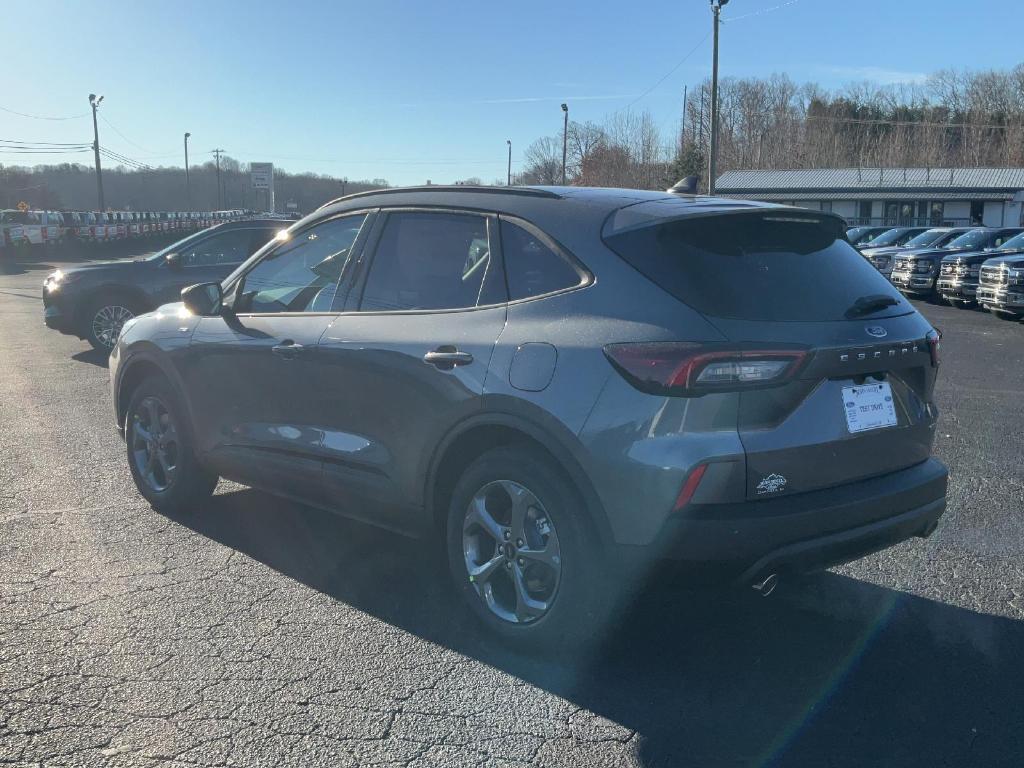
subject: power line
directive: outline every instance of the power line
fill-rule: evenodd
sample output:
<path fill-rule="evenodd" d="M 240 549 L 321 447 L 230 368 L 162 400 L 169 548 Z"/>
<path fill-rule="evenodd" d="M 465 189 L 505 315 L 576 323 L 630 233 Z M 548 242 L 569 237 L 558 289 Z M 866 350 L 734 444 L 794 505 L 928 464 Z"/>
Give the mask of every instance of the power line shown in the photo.
<path fill-rule="evenodd" d="M 12 144 L 28 146 L 33 146 L 46 147 L 50 146 L 55 147 L 67 147 L 92 146 L 87 142 L 61 143 L 5 139 L 0 139 L 0 144 Z"/>
<path fill-rule="evenodd" d="M 53 121 L 61 121 L 77 119 L 87 117 L 89 113 L 85 113 L 71 116 L 44 116 L 25 113 L 9 109 L 4 107 L 0 107 L 0 111 L 28 118 Z"/>
<path fill-rule="evenodd" d="M 155 151 L 142 146 L 133 141 L 126 136 L 106 118 L 104 114 L 100 113 L 99 116 L 112 130 L 124 140 L 131 145 L 148 153 L 154 153 Z"/>
<path fill-rule="evenodd" d="M 633 106 L 652 92 L 680 68 L 707 40 L 711 34 L 709 31 L 690 51 L 656 82 L 624 107 L 612 113 L 613 115 L 623 111 L 627 111 Z"/>
<path fill-rule="evenodd" d="M 727 17 L 721 19 L 722 23 L 732 22 L 756 16 L 767 14 L 795 4 L 801 0 L 790 0 L 775 6 L 751 12 L 735 17 Z"/>
<path fill-rule="evenodd" d="M 914 127 L 967 128 L 992 128 L 1001 129 L 1020 128 L 1024 127 L 1020 124 L 974 123 L 962 123 L 915 121 L 901 121 L 878 119 L 844 118 L 842 117 L 807 115 L 803 119 L 828 122 L 874 125 L 907 126 Z"/>

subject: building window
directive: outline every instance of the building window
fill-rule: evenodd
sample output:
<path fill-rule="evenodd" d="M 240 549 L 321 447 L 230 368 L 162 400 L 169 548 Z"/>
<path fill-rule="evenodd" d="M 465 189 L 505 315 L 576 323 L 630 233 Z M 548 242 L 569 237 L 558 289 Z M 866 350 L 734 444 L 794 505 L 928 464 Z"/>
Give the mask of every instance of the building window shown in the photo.
<path fill-rule="evenodd" d="M 872 215 L 872 201 L 869 200 L 859 201 L 859 217 L 864 220 L 864 223 L 868 223 Z"/>
<path fill-rule="evenodd" d="M 832 201 L 820 201 L 820 211 L 825 212 L 832 213 Z"/>
<path fill-rule="evenodd" d="M 983 222 L 984 201 L 974 200 L 976 201 L 971 201 L 970 210 L 970 223 L 973 225 L 981 225 Z"/>
<path fill-rule="evenodd" d="M 932 225 L 941 225 L 944 219 L 944 203 L 941 201 L 931 201 L 929 220 Z"/>

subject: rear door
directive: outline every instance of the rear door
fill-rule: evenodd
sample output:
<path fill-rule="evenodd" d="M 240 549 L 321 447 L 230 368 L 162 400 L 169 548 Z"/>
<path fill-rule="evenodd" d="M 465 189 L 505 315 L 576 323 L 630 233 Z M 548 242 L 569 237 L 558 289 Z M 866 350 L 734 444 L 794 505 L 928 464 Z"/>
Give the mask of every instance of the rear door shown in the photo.
<path fill-rule="evenodd" d="M 610 238 L 609 244 L 646 275 L 707 317 L 737 347 L 803 349 L 807 354 L 794 376 L 771 388 L 741 390 L 736 424 L 747 455 L 747 495 L 753 498 L 819 489 L 898 470 L 929 458 L 937 413 L 931 403 L 935 372 L 929 342 L 930 325 L 842 237 L 837 221 L 796 212 L 780 211 L 694 217 Z"/>
<path fill-rule="evenodd" d="M 328 495 L 353 515 L 372 515 L 375 523 L 400 529 L 414 529 L 421 521 L 423 478 L 433 450 L 448 429 L 478 409 L 490 358 L 506 318 L 504 278 L 492 245 L 496 236 L 496 217 L 461 211 L 394 210 L 380 216 L 361 266 L 361 281 L 353 291 L 345 310 L 326 332 L 319 346 L 331 391 L 323 393 L 331 405 L 324 409 L 324 482 Z"/>

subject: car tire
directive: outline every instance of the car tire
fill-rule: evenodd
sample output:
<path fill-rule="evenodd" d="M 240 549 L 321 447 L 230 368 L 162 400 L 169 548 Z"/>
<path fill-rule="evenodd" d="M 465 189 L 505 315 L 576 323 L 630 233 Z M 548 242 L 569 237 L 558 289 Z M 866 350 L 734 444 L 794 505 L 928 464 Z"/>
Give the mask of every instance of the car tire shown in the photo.
<path fill-rule="evenodd" d="M 609 569 L 601 565 L 601 548 L 591 530 L 580 494 L 554 463 L 539 451 L 519 446 L 490 449 L 466 468 L 453 490 L 447 518 L 446 537 L 450 575 L 456 588 L 472 612 L 495 635 L 507 643 L 522 649 L 564 650 L 601 635 L 602 608 L 616 604 L 598 581 L 604 581 Z"/>
<path fill-rule="evenodd" d="M 192 512 L 212 494 L 219 477 L 201 465 L 195 456 L 190 425 L 180 399 L 168 381 L 161 377 L 151 377 L 144 380 L 133 392 L 125 412 L 125 441 L 129 468 L 138 490 L 155 509 L 168 515 L 180 515 Z"/>
<path fill-rule="evenodd" d="M 95 350 L 108 353 L 113 349 L 124 323 L 142 311 L 137 302 L 130 298 L 115 294 L 108 294 L 99 297 L 90 302 L 83 314 L 83 336 Z"/>

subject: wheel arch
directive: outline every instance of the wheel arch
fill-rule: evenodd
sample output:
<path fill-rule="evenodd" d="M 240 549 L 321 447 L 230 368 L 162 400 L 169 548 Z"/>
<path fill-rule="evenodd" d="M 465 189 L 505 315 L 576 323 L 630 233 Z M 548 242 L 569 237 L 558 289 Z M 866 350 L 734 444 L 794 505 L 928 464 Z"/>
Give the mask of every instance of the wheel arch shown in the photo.
<path fill-rule="evenodd" d="M 77 323 L 82 324 L 89 322 L 88 314 L 96 302 L 103 296 L 112 296 L 121 297 L 129 300 L 143 312 L 149 311 L 154 308 L 151 300 L 147 297 L 146 293 L 137 287 L 115 283 L 113 284 L 108 283 L 92 287 L 78 302 Z"/>
<path fill-rule="evenodd" d="M 491 413 L 468 418 L 455 427 L 442 439 L 432 457 L 426 477 L 424 497 L 428 520 L 434 531 L 443 531 L 447 517 L 448 500 L 462 471 L 484 451 L 495 447 L 522 444 L 542 452 L 567 478 L 580 493 L 589 520 L 602 543 L 609 544 L 613 542 L 611 530 L 604 508 L 594 486 L 569 444 L 574 437 L 564 428 L 544 426 L 533 419 L 510 413 Z"/>
<path fill-rule="evenodd" d="M 124 428 L 127 407 L 133 392 L 144 380 L 153 376 L 159 376 L 167 380 L 179 395 L 180 404 L 185 409 L 190 427 L 194 427 L 191 409 L 187 399 L 181 396 L 184 390 L 181 381 L 173 368 L 158 361 L 157 357 L 143 353 L 132 354 L 122 363 L 115 384 L 115 412 L 119 428 Z"/>

